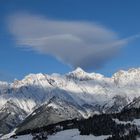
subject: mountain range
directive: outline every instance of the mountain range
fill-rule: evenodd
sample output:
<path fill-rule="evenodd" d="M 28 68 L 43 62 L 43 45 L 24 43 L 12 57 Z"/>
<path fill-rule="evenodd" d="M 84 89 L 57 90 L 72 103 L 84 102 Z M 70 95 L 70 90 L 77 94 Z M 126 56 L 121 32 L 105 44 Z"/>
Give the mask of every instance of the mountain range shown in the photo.
<path fill-rule="evenodd" d="M 45 125 L 53 124 L 61 121 L 68 120 L 76 118 L 87 118 L 94 115 L 94 114 L 119 112 L 125 108 L 130 108 L 134 107 L 139 108 L 140 106 L 140 68 L 134 69 L 130 69 L 127 71 L 121 70 L 114 74 L 110 77 L 106 77 L 100 74 L 94 73 L 88 73 L 80 68 L 77 69 L 64 75 L 56 74 L 49 75 L 40 73 L 38 74 L 31 74 L 27 75 L 24 79 L 20 80 L 16 80 L 11 83 L 4 82 L 0 82 L 0 134 L 5 134 L 11 131 L 16 128 L 16 132 L 18 133 L 27 129 L 33 129 L 37 127 L 41 127 Z"/>

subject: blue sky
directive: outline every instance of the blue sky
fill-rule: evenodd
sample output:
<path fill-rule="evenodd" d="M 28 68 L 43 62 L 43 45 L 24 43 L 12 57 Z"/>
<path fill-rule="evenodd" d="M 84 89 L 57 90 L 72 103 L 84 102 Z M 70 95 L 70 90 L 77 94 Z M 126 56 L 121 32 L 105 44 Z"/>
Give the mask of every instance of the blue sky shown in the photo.
<path fill-rule="evenodd" d="M 47 73 L 66 73 L 79 66 L 83 67 L 87 71 L 93 71 L 101 73 L 107 76 L 111 75 L 119 69 L 127 69 L 133 67 L 139 67 L 140 63 L 140 59 L 139 55 L 140 51 L 140 40 L 139 36 L 140 32 L 140 17 L 139 19 L 140 10 L 139 6 L 140 2 L 139 0 L 130 0 L 126 1 L 118 0 L 117 1 L 109 0 L 105 1 L 101 0 L 42 0 L 1 0 L 0 3 L 0 80 L 12 80 L 15 78 L 20 79 L 30 73 L 40 73 L 38 72 Z M 105 48 L 102 52 L 99 48 Z M 28 41 L 27 37 L 33 39 Z M 89 57 L 87 53 L 92 52 Z M 55 48 L 58 43 L 59 47 Z M 27 28 L 28 24 L 31 28 Z M 83 46 L 82 42 L 86 43 Z M 49 37 L 49 44 L 47 41 Z M 113 44 L 119 44 L 118 46 Z M 105 40 L 102 38 L 105 37 Z"/>

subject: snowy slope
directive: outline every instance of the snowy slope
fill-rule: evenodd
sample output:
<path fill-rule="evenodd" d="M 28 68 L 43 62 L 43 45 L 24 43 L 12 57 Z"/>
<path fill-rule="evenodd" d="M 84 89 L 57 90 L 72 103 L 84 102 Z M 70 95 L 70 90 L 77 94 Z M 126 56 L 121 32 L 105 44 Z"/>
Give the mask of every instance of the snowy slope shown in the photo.
<path fill-rule="evenodd" d="M 67 130 L 59 132 L 54 135 L 48 136 L 48 140 L 103 140 L 109 137 L 108 135 L 104 136 L 100 136 L 88 135 L 90 136 L 86 135 L 88 136 L 82 135 L 80 135 L 78 129 L 69 129 L 71 130 Z M 20 136 L 16 139 L 19 140 L 32 140 L 33 136 L 32 138 L 32 135 L 23 135 L 25 136 Z M 9 140 L 14 140 L 14 138 L 10 138 Z"/>
<path fill-rule="evenodd" d="M 30 114 L 36 109 L 44 104 L 46 105 L 51 98 L 55 97 L 59 98 L 62 102 L 64 101 L 66 105 L 72 104 L 75 108 L 83 117 L 87 117 L 94 114 L 96 112 L 114 112 L 119 111 L 125 106 L 131 103 L 134 99 L 140 97 L 140 68 L 136 69 L 131 69 L 127 71 L 120 71 L 114 74 L 111 78 L 105 77 L 103 75 L 95 73 L 88 73 L 84 71 L 80 68 L 77 69 L 67 74 L 63 75 L 55 74 L 49 75 L 40 73 L 38 74 L 30 74 L 22 80 L 16 80 L 12 83 L 0 82 L 0 113 L 3 113 L 3 115 L 8 114 L 8 112 L 12 112 L 13 117 L 12 118 L 17 119 L 12 122 L 11 121 L 11 117 L 7 118 L 9 123 L 12 123 L 11 126 L 17 126 L 20 120 L 21 122 L 26 116 Z M 4 123 L 6 121 L 5 118 L 0 119 L 0 123 Z M 5 133 L 6 131 L 0 130 L 0 133 Z M 7 108 L 9 103 L 10 102 L 11 107 Z M 8 130 L 13 128 L 9 127 Z M 57 106 L 51 106 L 54 108 Z"/>

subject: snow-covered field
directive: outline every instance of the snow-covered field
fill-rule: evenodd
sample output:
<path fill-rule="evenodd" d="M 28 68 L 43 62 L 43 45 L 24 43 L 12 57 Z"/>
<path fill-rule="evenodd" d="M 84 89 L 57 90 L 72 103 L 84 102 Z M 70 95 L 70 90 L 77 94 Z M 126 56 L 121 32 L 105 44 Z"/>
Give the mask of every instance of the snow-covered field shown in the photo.
<path fill-rule="evenodd" d="M 103 140 L 109 137 L 109 135 L 105 136 L 95 136 L 91 135 L 85 136 L 79 135 L 79 133 L 78 129 L 69 129 L 71 130 L 67 130 L 59 132 L 54 135 L 48 136 L 48 140 Z M 16 139 L 17 140 L 32 140 L 32 136 L 30 135 L 24 135 L 26 136 L 21 136 Z M 11 138 L 8 140 L 16 140 L 12 138 Z"/>

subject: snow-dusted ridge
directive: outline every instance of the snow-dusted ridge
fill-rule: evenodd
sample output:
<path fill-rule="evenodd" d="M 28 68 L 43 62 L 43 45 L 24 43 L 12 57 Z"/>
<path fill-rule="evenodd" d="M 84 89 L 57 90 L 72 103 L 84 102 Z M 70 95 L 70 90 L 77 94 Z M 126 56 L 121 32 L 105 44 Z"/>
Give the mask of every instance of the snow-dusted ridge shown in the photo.
<path fill-rule="evenodd" d="M 40 73 L 38 74 L 31 74 L 27 75 L 24 79 L 20 80 L 16 80 L 12 83 L 0 82 L 0 116 L 8 116 L 4 120 L 0 117 L 0 122 L 6 130 L 9 125 L 12 127 L 18 122 L 22 121 L 27 115 L 31 114 L 34 110 L 43 105 L 48 103 L 50 99 L 54 97 L 58 98 L 66 103 L 71 104 L 73 108 L 77 110 L 83 117 L 87 117 L 94 114 L 94 112 L 114 112 L 119 111 L 125 106 L 132 102 L 134 98 L 138 98 L 140 95 L 140 68 L 135 69 L 131 69 L 127 71 L 120 71 L 116 73 L 111 77 L 106 77 L 100 74 L 94 73 L 88 73 L 81 69 L 82 68 L 77 68 L 77 69 L 64 75 L 56 74 L 49 75 Z M 56 103 L 48 105 L 55 109 L 56 107 Z M 4 124 L 6 120 L 8 125 Z M 0 132 L 4 131 L 0 129 Z M 10 106 L 10 108 L 6 107 Z M 8 113 L 12 113 L 9 115 Z"/>

